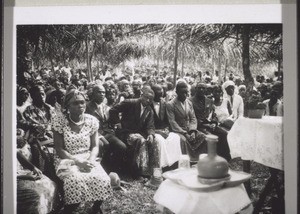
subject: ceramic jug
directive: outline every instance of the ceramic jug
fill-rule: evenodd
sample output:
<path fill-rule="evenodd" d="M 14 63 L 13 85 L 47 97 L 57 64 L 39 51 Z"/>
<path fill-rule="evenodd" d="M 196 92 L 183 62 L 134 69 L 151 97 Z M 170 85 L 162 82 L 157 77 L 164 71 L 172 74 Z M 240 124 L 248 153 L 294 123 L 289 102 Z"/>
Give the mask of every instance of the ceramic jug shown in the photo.
<path fill-rule="evenodd" d="M 228 169 L 229 171 L 228 163 L 225 159 L 217 155 L 216 151 L 217 147 L 218 137 L 214 135 L 206 135 L 206 137 L 208 152 L 207 156 L 200 158 L 197 164 L 198 174 L 199 177 L 203 178 L 212 179 L 216 179 L 223 178 L 227 176 L 228 176 Z"/>

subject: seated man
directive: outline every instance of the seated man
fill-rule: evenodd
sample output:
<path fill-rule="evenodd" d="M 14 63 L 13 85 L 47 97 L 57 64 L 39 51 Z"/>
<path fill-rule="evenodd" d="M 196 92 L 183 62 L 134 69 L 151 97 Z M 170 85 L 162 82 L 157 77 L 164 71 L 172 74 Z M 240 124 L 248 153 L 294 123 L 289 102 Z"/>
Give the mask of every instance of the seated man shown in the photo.
<path fill-rule="evenodd" d="M 228 109 L 230 116 L 229 118 L 234 122 L 237 119 L 244 116 L 244 103 L 242 97 L 239 95 L 234 93 L 235 89 L 235 85 L 234 82 L 229 80 L 224 83 L 223 86 L 226 92 L 227 96 L 224 100 L 227 104 Z"/>
<path fill-rule="evenodd" d="M 229 148 L 227 140 L 227 131 L 219 127 L 216 123 L 211 120 L 212 119 L 212 115 L 214 111 L 214 105 L 213 101 L 205 96 L 206 85 L 202 83 L 198 83 L 196 87 L 196 92 L 194 96 L 190 99 L 193 104 L 194 109 L 198 124 L 198 130 L 202 132 L 203 133 L 207 134 L 211 133 L 218 136 L 219 138 L 219 142 L 217 145 L 217 153 L 228 161 L 231 159 Z"/>
<path fill-rule="evenodd" d="M 268 99 L 262 102 L 266 105 L 265 113 L 266 116 L 283 116 L 283 105 L 281 101 L 277 91 L 273 89 L 272 88 L 270 95 L 270 99 Z"/>
<path fill-rule="evenodd" d="M 154 167 L 159 167 L 159 154 L 158 147 L 157 143 L 154 138 L 155 134 L 155 129 L 154 125 L 153 112 L 150 106 L 154 97 L 154 93 L 150 87 L 145 87 L 141 90 L 142 92 L 141 97 L 137 99 L 127 99 L 117 104 L 110 109 L 109 114 L 109 119 L 110 123 L 114 126 L 120 122 L 119 126 L 116 131 L 116 136 L 123 141 L 127 149 L 130 163 L 129 163 L 132 167 L 134 175 L 137 175 L 137 170 L 140 175 L 148 176 L 152 175 L 152 171 Z M 121 114 L 121 120 L 120 117 L 120 112 Z"/>
<path fill-rule="evenodd" d="M 178 161 L 182 153 L 180 143 L 180 136 L 173 132 L 169 132 L 169 124 L 166 111 L 166 102 L 163 97 L 163 90 L 162 86 L 156 84 L 151 87 L 154 92 L 154 99 L 151 107 L 154 113 L 154 122 L 156 135 L 155 133 L 155 139 L 159 142 L 160 150 L 160 166 L 161 168 L 165 167 L 169 167 Z"/>
<path fill-rule="evenodd" d="M 141 90 L 142 82 L 141 80 L 133 80 L 132 84 L 132 88 L 134 93 L 134 97 L 132 98 L 140 98 L 141 94 Z"/>
<path fill-rule="evenodd" d="M 61 108 L 65 94 L 65 90 L 63 89 L 62 88 L 62 83 L 57 80 L 56 80 L 53 85 L 55 89 L 50 91 L 46 96 L 46 103 L 50 104 L 51 106 L 55 108 L 56 111 L 60 112 Z"/>
<path fill-rule="evenodd" d="M 113 167 L 113 169 L 118 168 L 118 164 L 124 160 L 122 158 L 125 154 L 126 148 L 121 140 L 116 137 L 113 129 L 109 127 L 108 119 L 109 115 L 109 111 L 110 107 L 104 102 L 106 90 L 102 85 L 96 84 L 89 89 L 88 94 L 90 100 L 87 104 L 86 109 L 86 113 L 90 114 L 94 116 L 98 119 L 99 123 L 99 140 L 101 148 L 100 149 L 100 155 L 103 159 L 102 163 L 104 167 L 107 171 L 111 171 L 107 168 Z M 112 153 L 113 157 L 109 157 Z"/>
<path fill-rule="evenodd" d="M 200 153 L 206 153 L 207 150 L 205 140 L 205 135 L 197 130 L 197 118 L 196 118 L 192 102 L 187 99 L 188 93 L 188 87 L 187 83 L 183 81 L 179 81 L 176 86 L 176 93 L 177 95 L 174 99 L 167 103 L 167 113 L 171 129 L 172 132 L 178 133 L 181 139 L 181 145 L 182 153 L 190 156 L 191 161 L 198 161 Z"/>

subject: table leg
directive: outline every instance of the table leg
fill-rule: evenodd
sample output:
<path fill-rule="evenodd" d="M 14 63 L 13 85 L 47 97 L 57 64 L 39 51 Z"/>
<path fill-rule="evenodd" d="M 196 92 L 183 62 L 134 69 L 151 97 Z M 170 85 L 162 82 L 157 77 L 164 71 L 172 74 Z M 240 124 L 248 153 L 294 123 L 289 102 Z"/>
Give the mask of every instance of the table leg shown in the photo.
<path fill-rule="evenodd" d="M 250 167 L 251 163 L 250 165 L 250 160 L 243 160 L 243 171 L 247 173 L 250 173 Z M 251 196 L 251 192 L 250 179 L 244 183 L 245 188 L 249 196 Z"/>
<path fill-rule="evenodd" d="M 273 190 L 273 186 L 275 187 L 277 196 L 278 196 L 279 202 L 283 202 L 283 193 L 280 189 L 279 185 L 280 185 L 277 179 L 278 179 L 278 170 L 271 168 L 269 168 L 271 176 L 270 177 L 267 182 L 265 187 L 260 195 L 255 207 L 253 214 L 258 214 L 261 209 L 263 205 L 267 195 Z M 284 202 L 283 205 L 281 206 L 284 206 Z"/>
<path fill-rule="evenodd" d="M 278 179 L 279 170 L 273 168 L 269 168 L 270 170 L 271 175 L 274 177 L 274 185 L 276 192 L 277 196 L 277 200 L 276 198 L 273 198 L 272 206 L 272 210 L 276 211 L 276 213 L 284 213 L 285 208 L 284 197 L 284 188 L 281 188 L 281 184 Z"/>

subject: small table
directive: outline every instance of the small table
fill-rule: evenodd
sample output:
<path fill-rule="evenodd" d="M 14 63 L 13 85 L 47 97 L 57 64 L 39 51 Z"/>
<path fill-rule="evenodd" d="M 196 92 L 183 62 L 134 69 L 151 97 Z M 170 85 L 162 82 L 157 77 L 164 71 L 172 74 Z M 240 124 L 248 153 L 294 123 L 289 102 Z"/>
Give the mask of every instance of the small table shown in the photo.
<path fill-rule="evenodd" d="M 251 160 L 269 167 L 271 176 L 268 180 L 266 186 L 260 196 L 255 208 L 255 214 L 261 209 L 266 196 L 272 189 L 272 185 L 278 186 L 277 179 L 278 172 L 283 169 L 283 128 L 282 117 L 274 116 L 265 116 L 260 119 L 255 119 L 240 117 L 242 118 L 237 119 L 229 132 L 227 138 L 231 153 L 232 158 L 241 157 L 244 162 L 244 171 L 250 172 L 250 160 Z M 283 197 L 283 193 L 276 189 L 278 197 Z M 247 191 L 250 192 L 250 182 L 246 186 Z"/>
<path fill-rule="evenodd" d="M 168 179 L 162 182 L 154 196 L 154 201 L 158 204 L 168 209 L 174 213 L 179 214 L 231 214 L 239 212 L 249 214 L 253 212 L 253 207 L 250 199 L 245 189 L 243 183 L 233 187 L 222 188 L 218 190 L 206 192 L 197 190 L 191 189 L 172 180 Z"/>

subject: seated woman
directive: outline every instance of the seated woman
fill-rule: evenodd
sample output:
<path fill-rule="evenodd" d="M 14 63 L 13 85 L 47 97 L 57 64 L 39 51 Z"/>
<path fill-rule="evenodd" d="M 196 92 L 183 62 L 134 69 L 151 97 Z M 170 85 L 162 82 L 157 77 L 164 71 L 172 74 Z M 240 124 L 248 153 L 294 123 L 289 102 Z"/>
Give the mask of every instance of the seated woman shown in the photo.
<path fill-rule="evenodd" d="M 45 174 L 52 179 L 53 172 L 50 167 L 48 167 L 42 156 L 42 151 L 41 153 L 39 142 L 47 142 L 51 145 L 53 137 L 51 129 L 50 122 L 56 113 L 55 112 L 53 107 L 49 105 L 45 102 L 46 96 L 43 85 L 39 83 L 34 84 L 29 90 L 30 96 L 32 100 L 32 105 L 27 106 L 23 114 L 24 118 L 18 118 L 18 127 L 22 127 L 27 128 L 29 133 L 28 142 L 31 146 L 32 158 L 32 162 Z"/>
<path fill-rule="evenodd" d="M 65 213 L 72 213 L 81 203 L 90 201 L 95 202 L 92 209 L 94 213 L 101 211 L 100 206 L 103 200 L 106 200 L 111 194 L 110 179 L 100 164 L 97 160 L 99 149 L 98 133 L 99 123 L 95 117 L 84 113 L 86 108 L 86 101 L 83 93 L 75 89 L 67 90 L 64 102 L 64 114 L 58 115 L 52 120 L 52 125 L 56 155 L 55 160 L 56 174 L 63 182 L 65 205 Z"/>
<path fill-rule="evenodd" d="M 24 131 L 18 128 L 17 133 L 18 137 L 17 138 L 17 195 L 17 213 L 36 213 L 45 214 L 53 211 L 57 204 L 58 194 L 56 184 L 47 177 L 35 166 L 31 162 L 31 154 L 30 147 L 24 137 Z"/>
<path fill-rule="evenodd" d="M 228 131 L 230 130 L 234 122 L 229 114 L 228 101 L 223 95 L 223 90 L 221 86 L 215 86 L 213 89 L 214 108 L 213 119 L 215 121 L 219 124 L 219 126 L 223 128 Z"/>
<path fill-rule="evenodd" d="M 222 125 L 227 126 L 225 125 L 226 121 L 230 115 L 229 114 L 226 102 L 223 102 L 223 95 L 222 88 L 219 86 L 215 86 L 213 89 L 213 96 L 214 100 L 213 107 L 214 108 L 213 113 L 213 119 L 222 126 Z"/>

